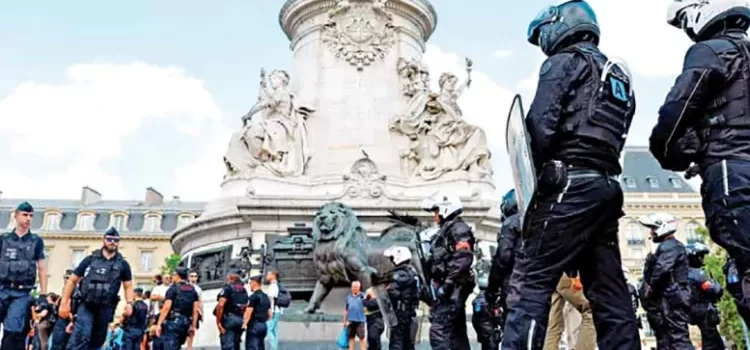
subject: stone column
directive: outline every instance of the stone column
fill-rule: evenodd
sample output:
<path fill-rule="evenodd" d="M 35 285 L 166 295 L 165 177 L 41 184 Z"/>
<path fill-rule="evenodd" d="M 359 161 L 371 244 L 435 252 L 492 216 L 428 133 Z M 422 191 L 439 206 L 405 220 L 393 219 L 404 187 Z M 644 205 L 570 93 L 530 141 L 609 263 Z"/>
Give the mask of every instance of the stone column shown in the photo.
<path fill-rule="evenodd" d="M 398 77 L 397 62 L 400 57 L 421 59 L 426 41 L 435 29 L 437 15 L 427 0 L 355 0 L 343 1 L 321 0 L 289 0 L 280 11 L 280 24 L 290 40 L 293 53 L 293 90 L 298 96 L 299 100 L 314 105 L 318 112 L 308 120 L 309 141 L 313 154 L 304 174 L 312 178 L 339 180 L 358 159 L 362 158 L 364 150 L 378 166 L 380 173 L 392 179 L 405 177 L 400 168 L 399 152 L 406 147 L 406 138 L 389 132 L 389 120 L 404 108 L 406 101 L 402 93 L 402 82 Z"/>

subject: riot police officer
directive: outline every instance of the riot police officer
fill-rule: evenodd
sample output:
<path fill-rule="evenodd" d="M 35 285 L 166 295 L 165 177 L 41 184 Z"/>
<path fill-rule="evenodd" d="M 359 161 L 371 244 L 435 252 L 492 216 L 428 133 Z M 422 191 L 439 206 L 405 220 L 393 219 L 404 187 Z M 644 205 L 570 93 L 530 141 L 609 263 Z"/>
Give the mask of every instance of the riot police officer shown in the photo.
<path fill-rule="evenodd" d="M 47 291 L 47 281 L 46 264 L 44 258 L 44 243 L 42 238 L 30 231 L 34 210 L 27 201 L 19 204 L 13 213 L 16 225 L 13 230 L 4 234 L 0 239 L 0 322 L 3 328 L 2 349 L 22 349 L 27 335 L 24 331 L 30 320 L 30 310 L 29 305 L 31 300 L 30 291 L 34 289 L 37 276 L 39 277 L 40 292 L 45 295 Z"/>
<path fill-rule="evenodd" d="M 704 257 L 710 252 L 709 248 L 705 245 L 701 243 L 695 243 L 686 245 L 688 265 L 688 277 L 692 291 L 692 300 L 690 310 L 690 323 L 698 327 L 701 333 L 702 350 L 724 350 L 723 341 L 717 327 L 720 323 L 720 314 L 715 304 L 719 301 L 723 293 L 721 286 L 715 281 L 708 277 L 702 269 Z"/>
<path fill-rule="evenodd" d="M 507 314 L 506 298 L 507 298 L 510 279 L 515 263 L 517 252 L 521 245 L 517 243 L 521 233 L 521 225 L 516 196 L 516 191 L 513 189 L 506 193 L 503 197 L 501 205 L 502 219 L 502 226 L 501 231 L 498 237 L 498 247 L 493 258 L 486 291 L 485 292 L 486 299 L 493 310 L 502 310 L 501 317 L 497 326 L 501 327 L 504 325 Z"/>
<path fill-rule="evenodd" d="M 130 265 L 118 251 L 120 236 L 116 229 L 110 228 L 105 233 L 103 239 L 103 247 L 92 254 L 83 259 L 75 269 L 66 284 L 63 294 L 59 313 L 61 318 L 70 318 L 70 300 L 76 285 L 80 283 L 79 287 L 81 302 L 74 311 L 75 317 L 73 332 L 67 346 L 68 350 L 85 350 L 101 347 L 105 342 L 110 323 L 113 319 L 116 306 L 119 300 L 118 294 L 122 283 L 127 303 L 124 312 L 124 316 L 130 316 L 134 297 Z"/>
<path fill-rule="evenodd" d="M 139 350 L 143 336 L 148 326 L 149 318 L 149 307 L 143 300 L 143 289 L 139 287 L 134 289 L 135 298 L 132 307 L 132 313 L 121 321 L 123 332 L 123 343 L 122 350 Z"/>
<path fill-rule="evenodd" d="M 267 334 L 267 327 L 266 323 L 272 316 L 271 303 L 269 298 L 261 289 L 262 275 L 257 275 L 250 278 L 250 288 L 252 292 L 248 300 L 248 304 L 243 317 L 243 324 L 242 328 L 246 329 L 245 342 L 245 350 L 261 350 L 265 348 L 264 341 Z"/>
<path fill-rule="evenodd" d="M 639 300 L 638 289 L 634 285 L 629 282 L 630 273 L 630 269 L 623 265 L 622 267 L 623 271 L 626 281 L 631 299 L 634 314 L 636 315 L 637 323 L 639 329 L 642 329 L 642 322 L 641 317 L 639 314 L 639 309 L 640 305 Z"/>
<path fill-rule="evenodd" d="M 470 349 L 466 325 L 465 304 L 475 285 L 471 267 L 474 259 L 473 251 L 475 240 L 472 230 L 463 220 L 460 216 L 463 211 L 463 205 L 458 197 L 444 193 L 438 192 L 423 201 L 422 208 L 433 213 L 433 219 L 440 227 L 439 231 L 432 237 L 429 264 L 433 286 L 437 290 L 436 297 L 431 309 L 430 316 L 431 325 L 429 335 L 432 349 L 439 350 L 459 350 Z"/>
<path fill-rule="evenodd" d="M 534 164 L 538 177 L 535 192 L 523 219 L 524 235 L 524 258 L 518 261 L 511 279 L 511 293 L 508 298 L 508 314 L 504 330 L 503 348 L 520 349 L 529 345 L 533 349 L 542 349 L 549 315 L 551 295 L 564 272 L 578 270 L 592 308 L 600 349 L 632 349 L 640 346 L 639 335 L 626 284 L 622 275 L 617 233 L 623 205 L 623 195 L 617 176 L 622 172 L 620 157 L 635 110 L 635 99 L 630 76 L 624 64 L 611 61 L 598 48 L 600 30 L 593 10 L 585 0 L 571 0 L 544 9 L 529 25 L 527 40 L 538 47 L 549 57 L 541 67 L 536 95 L 525 120 Z"/>
<path fill-rule="evenodd" d="M 389 258 L 396 267 L 393 273 L 392 282 L 388 285 L 387 290 L 388 296 L 393 306 L 397 321 L 397 325 L 392 325 L 390 331 L 389 350 L 412 350 L 414 346 L 411 334 L 411 326 L 416 316 L 416 311 L 419 301 L 420 280 L 417 272 L 410 264 L 412 256 L 411 252 L 408 248 L 401 246 L 394 246 L 384 250 L 384 255 Z"/>
<path fill-rule="evenodd" d="M 736 262 L 742 283 L 750 283 L 750 214 L 750 148 L 747 141 L 750 137 L 750 103 L 747 99 L 748 78 L 745 72 L 750 68 L 750 44 L 746 32 L 750 24 L 750 11 L 747 1 L 688 0 L 672 3 L 668 11 L 668 24 L 683 30 L 694 43 L 686 53 L 683 70 L 659 111 L 659 119 L 650 137 L 650 150 L 664 168 L 676 171 L 686 171 L 692 163 L 691 172 L 701 175 L 702 181 L 703 208 L 707 226 L 713 240 L 725 249 Z M 745 309 L 750 307 L 750 284 L 743 288 L 745 295 L 736 295 L 738 303 L 746 303 Z M 743 317 L 746 324 L 750 324 L 750 314 Z"/>
<path fill-rule="evenodd" d="M 674 216 L 664 213 L 655 213 L 640 218 L 638 223 L 650 229 L 651 240 L 659 245 L 654 254 L 649 253 L 644 266 L 644 279 L 641 293 L 642 303 L 647 313 L 648 321 L 656 336 L 658 349 L 690 349 L 694 349 L 690 341 L 688 325 L 691 294 L 688 283 L 688 272 L 687 253 L 684 245 L 674 237 L 677 227 L 677 220 Z"/>
<path fill-rule="evenodd" d="M 194 334 L 197 326 L 198 315 L 200 308 L 200 299 L 194 286 L 188 282 L 188 269 L 183 267 L 177 267 L 172 276 L 173 283 L 166 292 L 165 300 L 159 315 L 156 332 L 158 337 L 162 337 L 161 344 L 164 350 L 179 350 L 185 342 L 189 334 Z"/>
<path fill-rule="evenodd" d="M 488 278 L 479 278 L 477 282 L 480 292 L 472 302 L 472 324 L 477 336 L 477 340 L 481 345 L 483 350 L 495 350 L 499 349 L 500 335 L 497 326 L 495 311 L 487 299 L 487 293 L 486 289 L 488 284 Z"/>
<path fill-rule="evenodd" d="M 726 278 L 726 287 L 728 292 L 733 296 L 738 314 L 744 319 L 750 318 L 750 310 L 747 305 L 741 302 L 742 292 L 742 284 L 740 279 L 741 277 L 734 261 L 730 256 L 726 261 L 723 267 L 723 271 Z"/>
<path fill-rule="evenodd" d="M 216 322 L 220 335 L 221 350 L 239 350 L 243 331 L 242 326 L 244 313 L 247 306 L 249 297 L 245 286 L 240 277 L 240 271 L 234 270 L 227 275 L 227 282 L 218 294 L 218 302 L 215 310 Z"/>

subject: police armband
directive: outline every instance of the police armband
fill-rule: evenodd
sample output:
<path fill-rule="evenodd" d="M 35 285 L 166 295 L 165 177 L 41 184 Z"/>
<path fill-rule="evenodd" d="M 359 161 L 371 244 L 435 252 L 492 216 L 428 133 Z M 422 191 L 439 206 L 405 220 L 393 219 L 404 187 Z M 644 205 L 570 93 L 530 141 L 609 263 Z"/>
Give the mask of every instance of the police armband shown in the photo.
<path fill-rule="evenodd" d="M 564 163 L 557 160 L 552 160 L 543 164 L 539 175 L 539 193 L 552 194 L 560 192 L 565 188 L 568 178 L 567 169 Z"/>

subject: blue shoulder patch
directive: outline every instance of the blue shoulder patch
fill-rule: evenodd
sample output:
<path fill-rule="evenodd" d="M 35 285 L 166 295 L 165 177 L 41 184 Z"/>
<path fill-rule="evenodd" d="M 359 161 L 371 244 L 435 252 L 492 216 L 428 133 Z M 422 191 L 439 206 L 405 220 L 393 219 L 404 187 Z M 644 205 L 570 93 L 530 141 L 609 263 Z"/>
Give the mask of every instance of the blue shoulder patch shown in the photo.
<path fill-rule="evenodd" d="M 552 61 L 551 63 L 548 59 L 547 61 L 545 61 L 540 70 L 540 76 L 544 76 L 546 74 L 551 70 L 552 66 Z"/>

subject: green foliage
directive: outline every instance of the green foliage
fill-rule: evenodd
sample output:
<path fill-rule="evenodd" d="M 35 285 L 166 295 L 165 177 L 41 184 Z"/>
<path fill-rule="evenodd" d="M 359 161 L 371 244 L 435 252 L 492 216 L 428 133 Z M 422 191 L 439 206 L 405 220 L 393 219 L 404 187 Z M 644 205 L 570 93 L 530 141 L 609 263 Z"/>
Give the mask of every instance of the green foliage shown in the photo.
<path fill-rule="evenodd" d="M 169 274 L 173 273 L 175 269 L 178 265 L 179 264 L 181 259 L 180 255 L 175 253 L 176 254 L 172 254 L 166 258 L 164 264 L 160 269 L 162 274 Z"/>
<path fill-rule="evenodd" d="M 742 325 L 742 320 L 737 312 L 733 297 L 725 290 L 717 305 L 721 315 L 721 323 L 719 327 L 720 333 L 733 343 L 740 349 L 745 349 L 745 343 Z M 711 253 L 704 258 L 704 271 L 712 278 L 718 282 L 722 287 L 726 286 L 726 278 L 723 272 L 723 267 L 726 261 L 726 251 L 717 246 L 714 246 Z M 706 228 L 701 227 L 696 231 L 704 237 L 704 241 L 709 242 L 708 233 Z"/>

